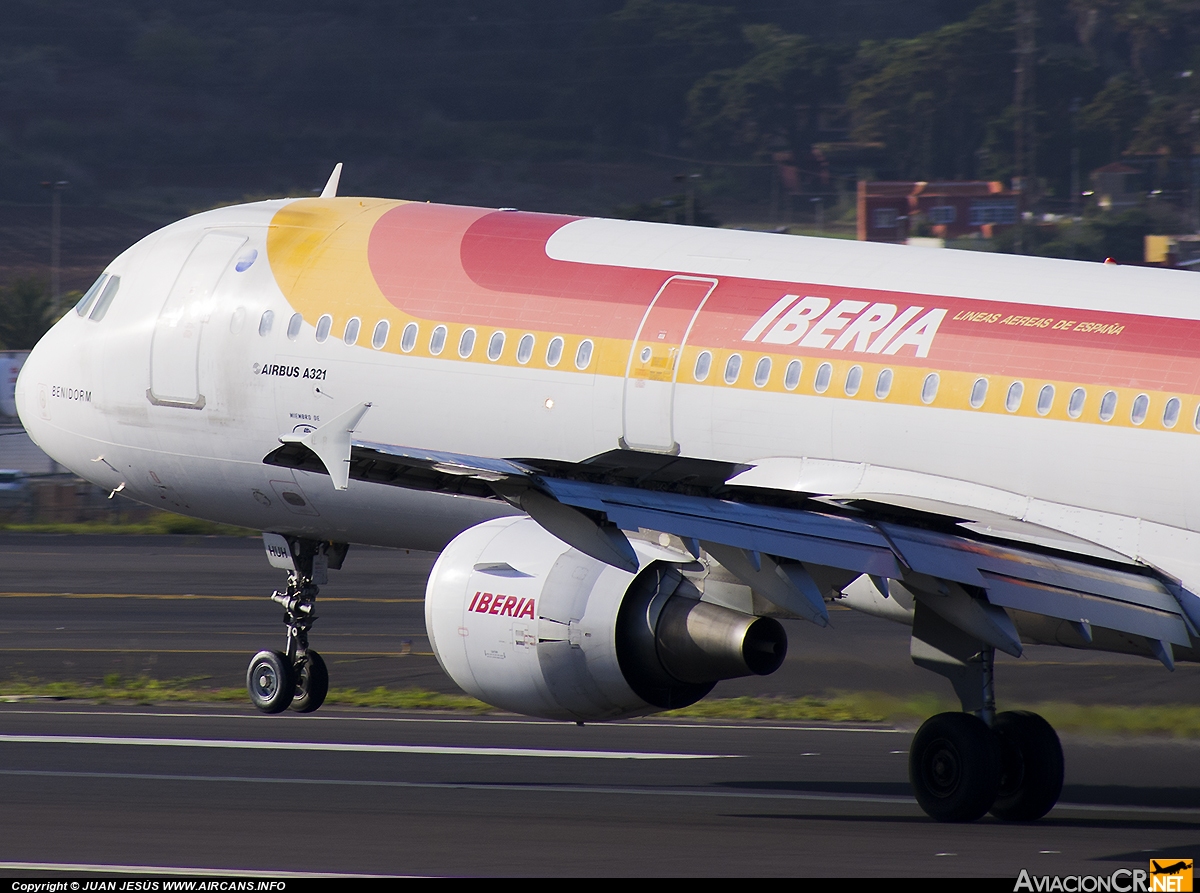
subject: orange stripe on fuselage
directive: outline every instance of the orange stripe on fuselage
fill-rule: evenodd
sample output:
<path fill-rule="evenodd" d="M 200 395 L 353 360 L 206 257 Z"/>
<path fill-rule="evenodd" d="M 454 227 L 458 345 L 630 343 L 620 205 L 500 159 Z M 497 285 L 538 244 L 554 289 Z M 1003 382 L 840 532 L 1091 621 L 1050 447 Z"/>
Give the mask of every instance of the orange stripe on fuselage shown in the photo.
<path fill-rule="evenodd" d="M 592 337 L 629 345 L 651 300 L 671 276 L 695 271 L 665 271 L 551 259 L 546 252 L 547 239 L 577 218 L 426 204 L 339 199 L 299 201 L 277 213 L 268 243 L 271 263 L 283 292 L 311 324 L 324 311 L 341 316 L 397 313 L 396 324 L 404 319 Z M 1016 377 L 1191 394 L 1200 393 L 1200 322 L 1125 314 L 1103 313 L 807 283 L 719 277 L 719 283 L 696 320 L 688 340 L 689 353 L 703 348 L 787 357 L 869 362 Z M 788 294 L 829 299 L 829 314 L 847 306 L 896 308 L 897 316 L 909 308 L 946 310 L 924 356 L 910 343 L 892 355 L 854 349 L 872 342 L 862 338 L 836 349 L 803 344 L 803 331 L 794 343 L 767 343 L 774 320 L 748 341 L 744 338 L 759 319 Z M 843 310 L 844 320 L 825 332 L 836 336 L 860 314 Z"/>

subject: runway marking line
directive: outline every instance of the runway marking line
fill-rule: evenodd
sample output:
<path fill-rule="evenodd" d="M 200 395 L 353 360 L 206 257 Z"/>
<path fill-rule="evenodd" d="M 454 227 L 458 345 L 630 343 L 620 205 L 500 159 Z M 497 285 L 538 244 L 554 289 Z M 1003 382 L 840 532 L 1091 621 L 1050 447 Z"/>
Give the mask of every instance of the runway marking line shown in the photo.
<path fill-rule="evenodd" d="M 0 769 L 0 777 L 36 777 L 191 782 L 198 782 L 431 789 L 535 793 L 598 794 L 634 796 L 803 801 L 818 802 L 851 802 L 869 804 L 916 805 L 915 799 L 908 795 L 833 794 L 812 792 L 748 790 L 717 790 L 641 787 L 603 787 L 586 785 L 452 782 L 420 782 L 385 780 L 339 779 L 134 773 L 119 773 Z M 1099 804 L 1083 804 L 1059 802 L 1053 810 L 1107 813 L 1133 813 L 1163 815 L 1200 815 L 1200 808 Z"/>
<path fill-rule="evenodd" d="M 913 797 L 905 795 L 833 794 L 798 792 L 664 788 L 629 786 L 602 787 L 591 785 L 454 782 L 422 782 L 387 780 L 195 775 L 155 773 L 121 773 L 0 769 L 0 777 L 34 777 L 108 779 L 124 781 L 153 781 L 264 784 L 461 790 L 492 792 L 552 793 L 732 799 L 789 800 L 828 802 L 855 802 L 885 804 L 916 804 Z"/>
<path fill-rule="evenodd" d="M 637 721 L 589 723 L 589 726 L 607 729 L 691 729 L 867 733 L 876 734 L 912 734 L 912 730 L 887 727 L 768 725 L 763 724 L 705 723 L 690 721 Z M 512 719 L 481 717 L 440 717 L 336 715 L 328 706 L 324 714 L 300 717 L 288 716 L 277 717 L 274 721 L 312 723 L 319 721 L 335 722 L 471 724 L 569 726 L 570 722 L 532 719 Z M 186 712 L 145 712 L 102 710 L 84 710 L 4 708 L 2 713 L 47 716 L 69 715 L 90 716 L 111 716 L 196 719 L 201 718 L 236 719 L 262 722 L 263 718 L 260 713 Z"/>
<path fill-rule="evenodd" d="M 739 755 L 618 751 L 428 745 L 356 744 L 331 742 L 266 741 L 227 739 L 44 735 L 6 735 L 0 735 L 0 743 L 29 744 L 63 744 L 109 746 L 162 747 L 216 749 L 434 755 L 520 757 L 609 760 L 696 760 L 737 758 Z"/>
<path fill-rule="evenodd" d="M 183 649 L 161 648 L 86 648 L 72 647 L 68 648 L 10 647 L 6 645 L 3 649 L 5 653 L 104 653 L 137 654 L 232 654 L 243 655 L 247 652 L 243 649 Z M 326 657 L 387 657 L 434 656 L 432 652 L 411 651 L 407 652 L 349 651 L 328 651 L 323 649 L 320 653 Z"/>
<path fill-rule="evenodd" d="M 89 863 L 26 862 L 0 861 L 0 870 L 106 873 L 136 875 L 173 875 L 207 877 L 238 877 L 261 878 L 342 878 L 349 879 L 418 877 L 407 875 L 382 875 L 351 873 L 289 871 L 233 868 L 206 868 L 142 865 L 122 865 Z"/>
<path fill-rule="evenodd" d="M 0 592 L 0 598 L 28 599 L 37 598 L 98 599 L 176 600 L 239 601 L 264 602 L 268 600 L 268 596 L 180 594 L 89 593 L 57 592 Z M 423 603 L 425 598 L 390 598 L 326 597 L 322 596 L 320 602 L 347 602 L 381 604 Z"/>

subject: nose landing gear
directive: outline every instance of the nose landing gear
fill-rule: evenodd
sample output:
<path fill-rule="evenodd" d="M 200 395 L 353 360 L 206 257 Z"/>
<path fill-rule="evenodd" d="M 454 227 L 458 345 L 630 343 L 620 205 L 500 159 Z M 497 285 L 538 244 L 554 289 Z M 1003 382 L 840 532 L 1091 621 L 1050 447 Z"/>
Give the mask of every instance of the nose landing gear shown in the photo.
<path fill-rule="evenodd" d="M 289 570 L 286 591 L 272 593 L 271 599 L 285 608 L 286 643 L 284 652 L 264 650 L 254 656 L 247 669 L 247 689 L 252 703 L 261 711 L 271 714 L 290 708 L 301 713 L 313 712 L 321 706 L 328 692 L 329 678 L 326 664 L 318 652 L 309 648 L 308 633 L 316 619 L 315 604 L 320 585 L 326 584 L 328 568 L 340 569 L 347 550 L 347 545 L 264 533 L 264 542 L 271 565 Z"/>

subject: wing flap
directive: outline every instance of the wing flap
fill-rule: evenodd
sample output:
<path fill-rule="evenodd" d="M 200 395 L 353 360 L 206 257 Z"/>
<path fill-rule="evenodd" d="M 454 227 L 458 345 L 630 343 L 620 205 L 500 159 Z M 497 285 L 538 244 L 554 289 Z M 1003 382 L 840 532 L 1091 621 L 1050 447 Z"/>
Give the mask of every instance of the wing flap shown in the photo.
<path fill-rule="evenodd" d="M 1142 606 L 1123 600 L 1102 597 L 1034 582 L 986 573 L 988 600 L 999 606 L 1143 636 L 1151 641 L 1166 641 L 1185 648 L 1191 645 L 1188 628 L 1176 605 L 1174 611 Z"/>

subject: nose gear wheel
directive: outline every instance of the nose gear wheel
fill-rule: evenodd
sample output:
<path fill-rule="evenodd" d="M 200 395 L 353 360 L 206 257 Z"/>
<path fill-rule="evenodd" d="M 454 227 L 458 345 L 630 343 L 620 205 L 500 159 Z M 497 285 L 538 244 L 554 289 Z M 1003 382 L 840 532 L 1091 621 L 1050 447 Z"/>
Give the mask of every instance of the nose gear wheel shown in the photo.
<path fill-rule="evenodd" d="M 260 710 L 269 714 L 282 712 L 292 703 L 296 688 L 296 677 L 291 663 L 284 654 L 277 651 L 264 650 L 255 655 L 249 665 L 247 672 L 247 687 L 252 703 Z"/>
<path fill-rule="evenodd" d="M 295 694 L 290 706 L 292 710 L 301 713 L 314 712 L 322 705 L 328 692 L 329 678 L 325 662 L 316 650 L 308 650 L 305 658 L 296 665 L 296 675 Z"/>

